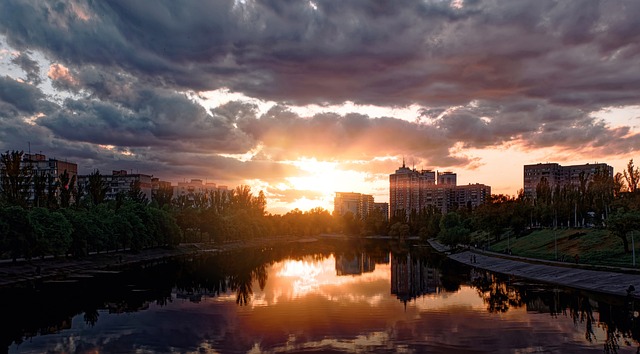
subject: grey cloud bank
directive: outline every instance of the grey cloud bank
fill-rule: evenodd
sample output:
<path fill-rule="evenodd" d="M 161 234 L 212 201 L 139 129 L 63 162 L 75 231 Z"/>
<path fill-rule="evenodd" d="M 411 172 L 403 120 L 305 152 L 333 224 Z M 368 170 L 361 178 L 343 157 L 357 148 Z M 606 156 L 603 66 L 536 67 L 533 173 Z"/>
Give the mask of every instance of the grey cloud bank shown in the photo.
<path fill-rule="evenodd" d="M 213 175 L 228 182 L 250 178 L 276 181 L 297 170 L 278 161 L 305 158 L 369 161 L 378 156 L 411 156 L 428 166 L 466 166 L 477 163 L 477 158 L 456 154 L 454 147 L 486 149 L 513 142 L 529 149 L 555 147 L 604 156 L 638 151 L 640 136 L 628 127 L 616 127 L 592 116 L 603 108 L 640 105 L 640 21 L 640 1 L 464 1 L 458 2 L 436 1 L 200 1 L 196 2 L 150 1 L 5 1 L 0 2 L 0 33 L 11 48 L 20 52 L 9 61 L 23 71 L 23 77 L 0 76 L 0 135 L 3 150 L 24 148 L 28 140 L 47 154 L 65 156 L 91 169 L 132 168 L 168 177 Z M 287 108 L 292 105 L 341 104 L 346 101 L 388 107 L 423 106 L 422 116 L 398 118 L 355 113 L 342 115 L 329 112 L 302 117 Z M 267 112 L 260 113 L 254 103 L 236 101 L 208 110 L 192 98 L 200 91 L 226 89 L 274 104 Z M 40 76 L 40 64 L 32 58 L 37 51 L 54 64 L 48 78 Z M 239 161 L 219 154 L 242 154 L 254 149 L 261 151 L 248 161 Z M 61 100 L 43 88 L 46 79 L 66 98 Z"/>

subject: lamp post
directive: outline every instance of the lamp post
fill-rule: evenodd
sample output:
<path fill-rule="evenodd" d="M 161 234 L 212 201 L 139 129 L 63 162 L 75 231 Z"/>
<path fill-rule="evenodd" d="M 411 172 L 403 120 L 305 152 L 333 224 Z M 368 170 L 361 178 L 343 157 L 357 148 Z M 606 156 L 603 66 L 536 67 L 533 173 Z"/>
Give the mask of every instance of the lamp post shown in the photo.
<path fill-rule="evenodd" d="M 632 245 L 632 264 L 634 268 L 636 265 L 635 249 L 634 240 L 634 233 L 635 232 L 631 231 Z"/>
<path fill-rule="evenodd" d="M 556 262 L 558 260 L 557 249 L 557 232 L 554 228 L 554 240 L 555 254 L 555 258 Z"/>

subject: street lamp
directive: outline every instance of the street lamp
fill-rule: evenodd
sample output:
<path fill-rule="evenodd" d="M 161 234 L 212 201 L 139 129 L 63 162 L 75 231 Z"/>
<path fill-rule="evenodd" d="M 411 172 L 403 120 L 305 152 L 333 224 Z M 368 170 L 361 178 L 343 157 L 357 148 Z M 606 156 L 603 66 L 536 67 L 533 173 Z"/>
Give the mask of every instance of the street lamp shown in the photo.
<path fill-rule="evenodd" d="M 634 240 L 634 233 L 635 232 L 631 231 L 632 245 L 632 264 L 634 268 L 636 265 L 635 249 Z"/>
<path fill-rule="evenodd" d="M 557 249 L 557 232 L 554 228 L 554 238 L 555 254 L 555 258 L 556 262 L 558 260 Z"/>

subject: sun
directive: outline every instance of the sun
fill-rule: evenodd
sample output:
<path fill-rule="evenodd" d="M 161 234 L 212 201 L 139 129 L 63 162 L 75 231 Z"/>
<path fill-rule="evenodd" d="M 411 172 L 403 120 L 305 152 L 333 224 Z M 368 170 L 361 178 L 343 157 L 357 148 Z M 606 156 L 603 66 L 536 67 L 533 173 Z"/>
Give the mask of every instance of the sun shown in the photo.
<path fill-rule="evenodd" d="M 297 176 L 291 176 L 286 178 L 289 186 L 293 189 L 303 191 L 312 191 L 321 193 L 321 198 L 313 199 L 302 197 L 292 203 L 292 207 L 302 210 L 307 210 L 319 206 L 329 210 L 333 210 L 333 199 L 336 192 L 353 191 L 357 191 L 362 188 L 366 175 L 360 172 L 344 170 L 340 168 L 338 162 L 328 161 L 319 161 L 314 158 L 303 158 L 293 161 L 287 162 L 299 168 L 303 173 Z"/>

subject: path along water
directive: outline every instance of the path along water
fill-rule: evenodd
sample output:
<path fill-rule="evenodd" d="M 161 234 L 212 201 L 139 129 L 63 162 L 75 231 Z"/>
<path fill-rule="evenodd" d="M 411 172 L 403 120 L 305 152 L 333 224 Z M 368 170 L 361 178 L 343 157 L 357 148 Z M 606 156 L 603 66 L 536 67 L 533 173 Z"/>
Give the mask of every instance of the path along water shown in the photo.
<path fill-rule="evenodd" d="M 640 273 L 636 270 L 623 269 L 599 270 L 584 269 L 579 266 L 573 265 L 567 263 L 551 262 L 544 264 L 539 260 L 516 257 L 507 258 L 497 254 L 491 254 L 469 250 L 458 253 L 450 254 L 449 258 L 464 264 L 502 274 L 514 276 L 531 280 L 595 292 L 621 296 L 629 296 L 640 300 Z M 445 247 L 430 239 L 430 244 L 440 252 L 447 251 Z"/>

